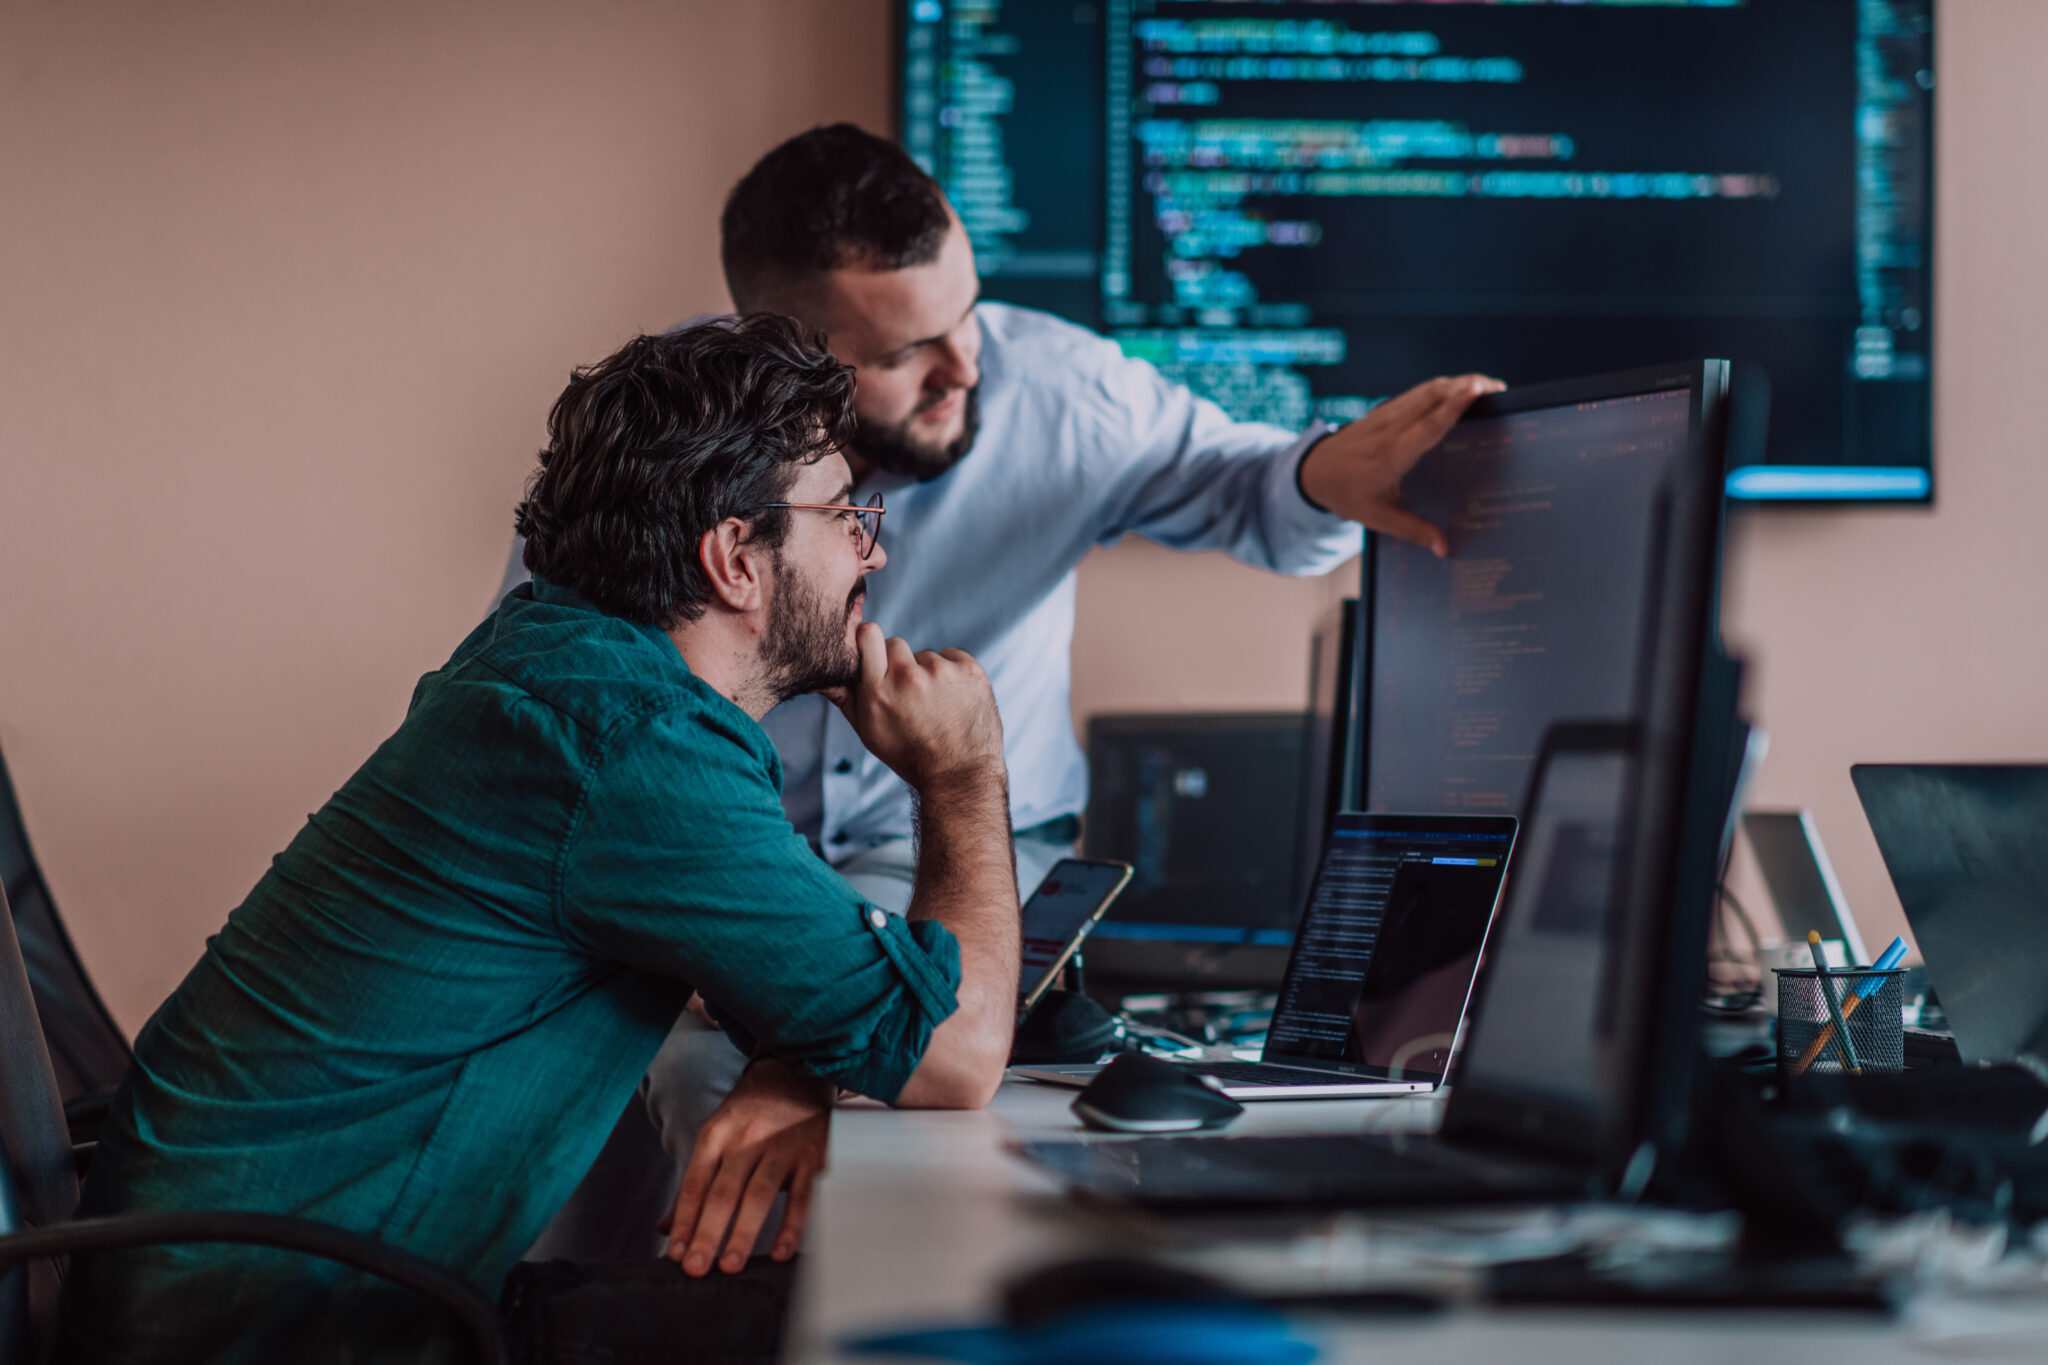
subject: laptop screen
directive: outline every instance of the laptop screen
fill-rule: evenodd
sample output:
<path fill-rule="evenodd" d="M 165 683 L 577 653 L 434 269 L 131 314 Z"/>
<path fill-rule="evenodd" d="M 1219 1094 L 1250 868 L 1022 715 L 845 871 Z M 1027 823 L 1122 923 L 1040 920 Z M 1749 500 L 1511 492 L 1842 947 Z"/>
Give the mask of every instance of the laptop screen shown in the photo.
<path fill-rule="evenodd" d="M 1516 821 L 1502 816 L 1409 816 L 1342 813 L 1334 817 L 1262 1055 L 1266 1062 L 1310 1061 L 1377 1081 L 1440 1081 L 1445 1072 L 1513 847 Z"/>
<path fill-rule="evenodd" d="M 2048 989 L 2040 966 L 2048 956 L 2048 851 L 2041 834 L 2048 825 L 2048 769 L 2038 765 L 1862 765 L 1851 768 L 1852 780 L 1964 1062 L 2006 1062 L 2023 1055 L 2048 1056 Z"/>

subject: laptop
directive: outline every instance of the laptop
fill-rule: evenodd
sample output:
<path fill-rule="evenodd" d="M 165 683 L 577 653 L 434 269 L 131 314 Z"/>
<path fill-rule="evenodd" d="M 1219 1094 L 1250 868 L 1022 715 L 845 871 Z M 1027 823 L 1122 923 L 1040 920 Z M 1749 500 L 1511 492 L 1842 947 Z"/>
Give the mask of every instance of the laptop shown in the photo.
<path fill-rule="evenodd" d="M 1181 1064 L 1217 1080 L 1225 1095 L 1244 1100 L 1393 1096 L 1433 1090 L 1446 1075 L 1512 854 L 1517 821 L 1509 816 L 1424 816 L 1341 813 L 1334 815 L 1259 1062 L 1190 1061 Z M 1058 1085 L 1085 1086 L 1101 1068 L 1095 1065 L 1013 1067 L 1011 1075 Z"/>
<path fill-rule="evenodd" d="M 1801 809 L 1780 811 L 1748 810 L 1740 820 L 1778 914 L 1788 944 L 1805 945 L 1809 931 L 1818 932 L 1823 940 L 1841 942 L 1850 967 L 1871 961 L 1810 813 Z"/>
<path fill-rule="evenodd" d="M 1589 1194 L 1589 1166 L 1546 1159 L 1499 1137 L 1485 1120 L 1469 1122 L 1474 1101 L 1492 1097 L 1496 1108 L 1534 1099 L 1557 1110 L 1554 1127 L 1600 1127 L 1602 1109 L 1621 1096 L 1607 1091 L 1599 1041 L 1612 945 L 1608 912 L 1615 899 L 1619 849 L 1633 786 L 1632 738 L 1618 727 L 1569 727 L 1555 732 L 1537 771 L 1537 791 L 1492 943 L 1484 995 L 1446 1112 L 1442 1137 L 1394 1138 L 1379 1135 L 1029 1143 L 1023 1153 L 1079 1190 L 1158 1204 L 1283 1200 L 1441 1203 L 1502 1198 L 1580 1198 Z"/>
<path fill-rule="evenodd" d="M 2040 968 L 2048 953 L 2048 765 L 1868 765 L 1851 767 L 1854 784 L 1964 1063 L 2004 1063 L 2023 1057 L 2048 1061 L 2048 985 Z"/>
<path fill-rule="evenodd" d="M 1726 429 L 1727 366 L 1706 364 L 1510 391 L 1476 407 L 1482 419 L 1499 412 L 1535 412 L 1562 424 L 1584 403 L 1621 425 L 1663 431 L 1665 407 L 1645 401 L 1637 414 L 1598 402 L 1629 391 L 1687 387 L 1689 425 L 1652 490 L 1643 567 L 1617 561 L 1612 572 L 1646 574 L 1646 599 L 1637 622 L 1601 617 L 1600 630 L 1630 630 L 1638 664 L 1620 714 L 1548 721 L 1531 742 L 1514 857 L 1439 1133 L 1095 1138 L 1019 1142 L 1014 1149 L 1079 1194 L 1159 1209 L 1504 1204 L 1640 1195 L 1687 1142 L 1708 933 L 1742 739 L 1736 716 L 1742 669 L 1719 650 L 1715 619 Z"/>

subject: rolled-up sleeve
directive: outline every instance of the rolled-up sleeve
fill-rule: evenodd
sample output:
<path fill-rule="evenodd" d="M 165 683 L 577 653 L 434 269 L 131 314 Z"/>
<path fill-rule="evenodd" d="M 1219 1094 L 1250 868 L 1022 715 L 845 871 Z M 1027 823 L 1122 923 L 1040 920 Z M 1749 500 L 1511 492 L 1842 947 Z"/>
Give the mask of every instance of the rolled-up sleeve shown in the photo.
<path fill-rule="evenodd" d="M 796 835 L 783 814 L 765 738 L 749 736 L 736 709 L 730 725 L 687 714 L 651 715 L 612 740 L 592 777 L 563 861 L 557 911 L 562 935 L 594 955 L 686 980 L 764 1049 L 844 1088 L 892 1103 L 917 1067 L 935 1026 L 955 1010 L 961 966 L 957 942 L 937 921 L 907 922 L 871 906 Z"/>

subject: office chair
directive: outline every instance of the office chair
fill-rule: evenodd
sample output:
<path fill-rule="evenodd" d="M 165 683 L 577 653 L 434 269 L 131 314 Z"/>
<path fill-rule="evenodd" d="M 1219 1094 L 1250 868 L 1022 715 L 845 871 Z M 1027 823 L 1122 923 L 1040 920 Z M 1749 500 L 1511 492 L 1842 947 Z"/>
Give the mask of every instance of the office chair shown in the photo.
<path fill-rule="evenodd" d="M 0 1361 L 30 1363 L 45 1360 L 53 1345 L 62 1259 L 79 1252 L 173 1244 L 216 1243 L 271 1247 L 320 1257 L 404 1286 L 444 1306 L 459 1321 L 480 1365 L 504 1365 L 506 1346 L 492 1300 L 458 1275 L 417 1255 L 360 1234 L 298 1217 L 237 1211 L 182 1211 L 75 1220 L 80 1174 L 90 1159 L 90 1148 L 74 1148 L 68 1134 L 56 1079 L 11 917 L 0 900 Z"/>
<path fill-rule="evenodd" d="M 92 1135 L 133 1056 L 127 1040 L 94 988 L 64 928 L 29 843 L 18 803 L 4 760 L 0 756 L 0 889 L 13 909 L 13 927 L 75 1143 Z"/>

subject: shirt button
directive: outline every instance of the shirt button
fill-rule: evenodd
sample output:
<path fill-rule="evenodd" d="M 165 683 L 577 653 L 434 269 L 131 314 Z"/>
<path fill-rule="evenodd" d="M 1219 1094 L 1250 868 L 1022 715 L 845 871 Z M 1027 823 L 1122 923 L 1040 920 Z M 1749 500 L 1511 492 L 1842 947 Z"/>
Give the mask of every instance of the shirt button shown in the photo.
<path fill-rule="evenodd" d="M 871 909 L 869 916 L 869 921 L 874 928 L 881 929 L 885 927 L 887 920 L 886 913 L 879 909 Z"/>
<path fill-rule="evenodd" d="M 852 773 L 854 767 L 853 760 L 846 758 L 841 758 L 834 766 L 834 772 L 840 774 Z"/>

